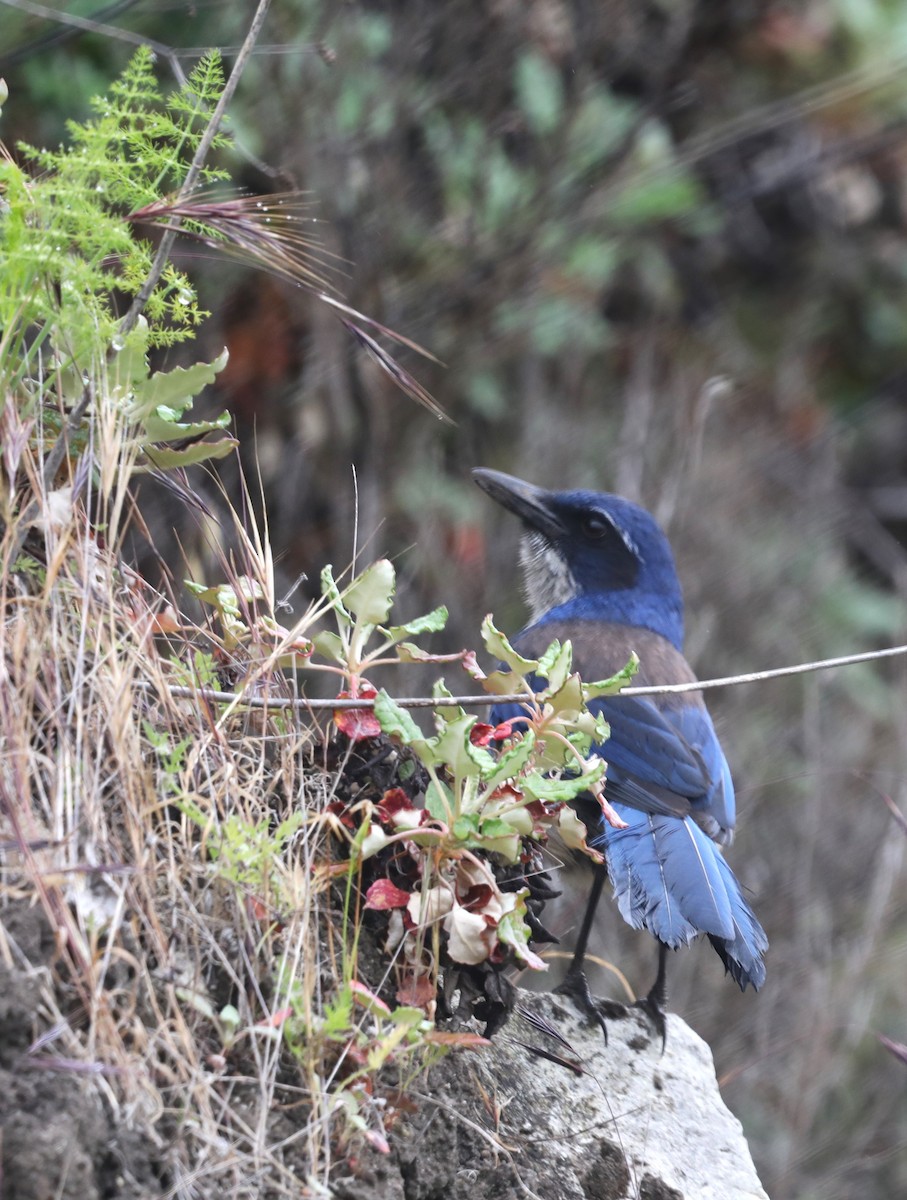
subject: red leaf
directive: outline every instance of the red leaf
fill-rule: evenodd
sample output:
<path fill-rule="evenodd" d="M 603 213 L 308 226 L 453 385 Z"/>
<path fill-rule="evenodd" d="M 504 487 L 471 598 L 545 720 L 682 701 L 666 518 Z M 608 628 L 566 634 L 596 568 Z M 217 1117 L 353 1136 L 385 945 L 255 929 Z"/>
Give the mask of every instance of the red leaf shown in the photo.
<path fill-rule="evenodd" d="M 495 735 L 495 728 L 491 725 L 486 723 L 478 722 L 472 728 L 469 735 L 470 741 L 473 745 L 486 747 Z"/>
<path fill-rule="evenodd" d="M 478 911 L 486 906 L 494 894 L 492 887 L 488 884 L 476 884 L 467 889 L 464 895 L 458 898 L 461 906 L 471 911 Z"/>
<path fill-rule="evenodd" d="M 485 563 L 485 537 L 482 527 L 472 523 L 460 523 L 447 530 L 445 540 L 447 542 L 448 556 L 465 568 L 474 570 Z"/>
<path fill-rule="evenodd" d="M 335 709 L 333 718 L 336 727 L 353 741 L 364 740 L 377 737 L 381 734 L 381 728 L 372 708 L 364 709 Z M 336 699 L 372 699 L 377 693 L 375 687 L 367 681 L 354 680 L 351 691 L 341 691 Z"/>
<path fill-rule="evenodd" d="M 336 816 L 340 822 L 347 828 L 353 830 L 357 828 L 356 824 L 350 815 L 346 804 L 339 800 L 332 800 L 326 807 L 325 812 Z"/>
<path fill-rule="evenodd" d="M 436 988 L 429 974 L 407 974 L 403 979 L 396 993 L 396 998 L 399 1003 L 425 1009 L 436 999 Z"/>
<path fill-rule="evenodd" d="M 384 1016 L 391 1017 L 391 1011 L 385 1002 L 362 983 L 354 979 L 349 986 L 355 1000 L 373 1013 L 379 1013 Z"/>
<path fill-rule="evenodd" d="M 494 730 L 491 736 L 494 740 L 499 741 L 505 740 L 513 736 L 513 725 L 517 723 L 525 725 L 525 718 L 512 718 L 497 725 Z"/>
<path fill-rule="evenodd" d="M 386 791 L 376 808 L 380 821 L 390 821 L 396 813 L 415 807 L 410 799 L 401 787 L 395 787 Z"/>
<path fill-rule="evenodd" d="M 381 726 L 371 710 L 356 709 L 354 710 L 335 710 L 334 721 L 337 728 L 354 742 L 378 737 L 381 732 Z"/>
<path fill-rule="evenodd" d="M 367 889 L 365 909 L 386 910 L 405 907 L 411 898 L 411 894 L 395 886 L 389 879 L 383 878 L 376 881 Z"/>
<path fill-rule="evenodd" d="M 152 619 L 152 631 L 159 634 L 178 633 L 182 627 L 178 618 L 173 608 L 168 604 L 164 609 L 155 615 Z"/>
<path fill-rule="evenodd" d="M 268 921 L 272 921 L 278 929 L 283 927 L 275 919 L 271 910 L 262 898 L 256 895 L 248 895 L 246 899 L 246 904 L 247 910 L 252 918 L 260 922 Z"/>
<path fill-rule="evenodd" d="M 517 801 L 522 800 L 524 793 L 518 788 L 511 783 L 506 783 L 496 788 L 492 794 L 492 800 L 511 798 Z M 534 800 L 528 807 L 535 803 L 540 803 Z"/>

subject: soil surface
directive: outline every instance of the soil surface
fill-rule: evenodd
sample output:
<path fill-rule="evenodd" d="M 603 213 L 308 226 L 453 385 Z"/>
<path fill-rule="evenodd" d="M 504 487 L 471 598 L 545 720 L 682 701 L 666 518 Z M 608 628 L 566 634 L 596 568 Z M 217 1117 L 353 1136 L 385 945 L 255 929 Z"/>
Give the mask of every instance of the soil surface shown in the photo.
<path fill-rule="evenodd" d="M 53 1025 L 46 1003 L 57 948 L 47 922 L 39 908 L 13 905 L 3 911 L 4 944 L 0 944 L 0 1137 L 3 1141 L 0 1162 L 0 1198 L 7 1200 L 129 1200 L 161 1195 L 167 1188 L 161 1152 L 147 1130 L 130 1129 L 106 1101 L 96 1079 L 85 1077 L 85 1063 L 68 1061 L 53 1039 Z"/>

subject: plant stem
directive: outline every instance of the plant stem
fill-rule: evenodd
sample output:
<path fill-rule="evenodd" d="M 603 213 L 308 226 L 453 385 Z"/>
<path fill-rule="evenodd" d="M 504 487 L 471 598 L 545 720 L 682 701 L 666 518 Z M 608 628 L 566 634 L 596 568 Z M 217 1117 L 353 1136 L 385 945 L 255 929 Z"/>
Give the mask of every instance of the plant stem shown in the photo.
<path fill-rule="evenodd" d="M 232 98 L 259 35 L 270 6 L 270 0 L 260 0 L 245 39 L 238 53 L 232 70 L 200 141 L 187 173 L 186 178 L 178 194 L 177 201 L 185 199 L 195 188 L 211 146 L 223 120 L 226 109 Z M 168 260 L 179 231 L 178 226 L 166 230 L 162 237 L 147 278 L 136 295 L 122 322 L 121 331 L 124 335 L 132 330 L 161 276 Z"/>

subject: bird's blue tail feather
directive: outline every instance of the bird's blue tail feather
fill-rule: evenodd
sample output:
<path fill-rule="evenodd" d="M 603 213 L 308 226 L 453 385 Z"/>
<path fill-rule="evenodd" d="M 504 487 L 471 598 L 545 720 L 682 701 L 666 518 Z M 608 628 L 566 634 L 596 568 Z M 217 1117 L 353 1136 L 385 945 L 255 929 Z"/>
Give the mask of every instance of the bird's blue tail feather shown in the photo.
<path fill-rule="evenodd" d="M 749 983 L 758 988 L 766 975 L 761 957 L 767 948 L 767 938 L 742 894 L 740 886 L 715 843 L 690 819 L 647 814 L 617 803 L 615 807 L 629 827 L 622 831 L 606 825 L 598 841 L 604 847 L 615 896 L 624 918 L 635 928 L 645 927 L 666 945 L 676 948 L 692 941 L 698 933 L 706 933 L 727 968 L 742 989 Z"/>

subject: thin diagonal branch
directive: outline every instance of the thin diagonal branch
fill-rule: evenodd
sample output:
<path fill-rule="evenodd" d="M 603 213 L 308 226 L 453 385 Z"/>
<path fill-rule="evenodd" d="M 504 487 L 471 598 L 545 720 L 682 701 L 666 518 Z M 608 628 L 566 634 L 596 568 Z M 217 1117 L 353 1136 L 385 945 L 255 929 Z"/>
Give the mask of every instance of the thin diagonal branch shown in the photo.
<path fill-rule="evenodd" d="M 247 35 L 237 56 L 232 70 L 206 127 L 191 163 L 185 180 L 178 194 L 179 200 L 187 197 L 196 186 L 208 154 L 264 23 L 270 4 L 270 0 L 260 0 Z M 127 333 L 134 327 L 142 311 L 158 282 L 169 258 L 178 233 L 178 228 L 166 229 L 162 237 L 148 276 L 135 297 L 122 322 L 122 333 Z"/>
<path fill-rule="evenodd" d="M 610 698 L 673 694 L 732 686 L 809 673 L 907 654 L 907 644 L 885 649 L 767 670 L 681 684 L 630 686 L 622 688 Z M 180 698 L 197 698 L 226 703 L 239 703 L 248 708 L 287 709 L 322 711 L 369 709 L 374 706 L 374 699 L 313 699 L 282 697 L 267 698 L 259 696 L 245 697 L 240 693 L 226 692 L 180 685 L 168 688 L 169 696 Z M 395 698 L 394 703 L 403 708 L 476 707 L 489 707 L 497 704 L 526 703 L 532 699 L 526 692 L 517 694 Z"/>
<path fill-rule="evenodd" d="M 0 0 L 4 5 L 35 16 L 85 32 L 94 33 L 133 44 L 148 47 L 168 62 L 180 86 L 185 86 L 186 77 L 172 47 L 145 36 L 103 22 L 94 17 L 83 17 L 39 4 L 29 0 Z M 97 15 L 115 15 L 129 4 L 114 4 Z M 46 48 L 50 39 L 41 39 L 20 50 L 34 50 Z M 10 63 L 17 61 L 21 51 L 17 51 L 8 57 Z"/>

